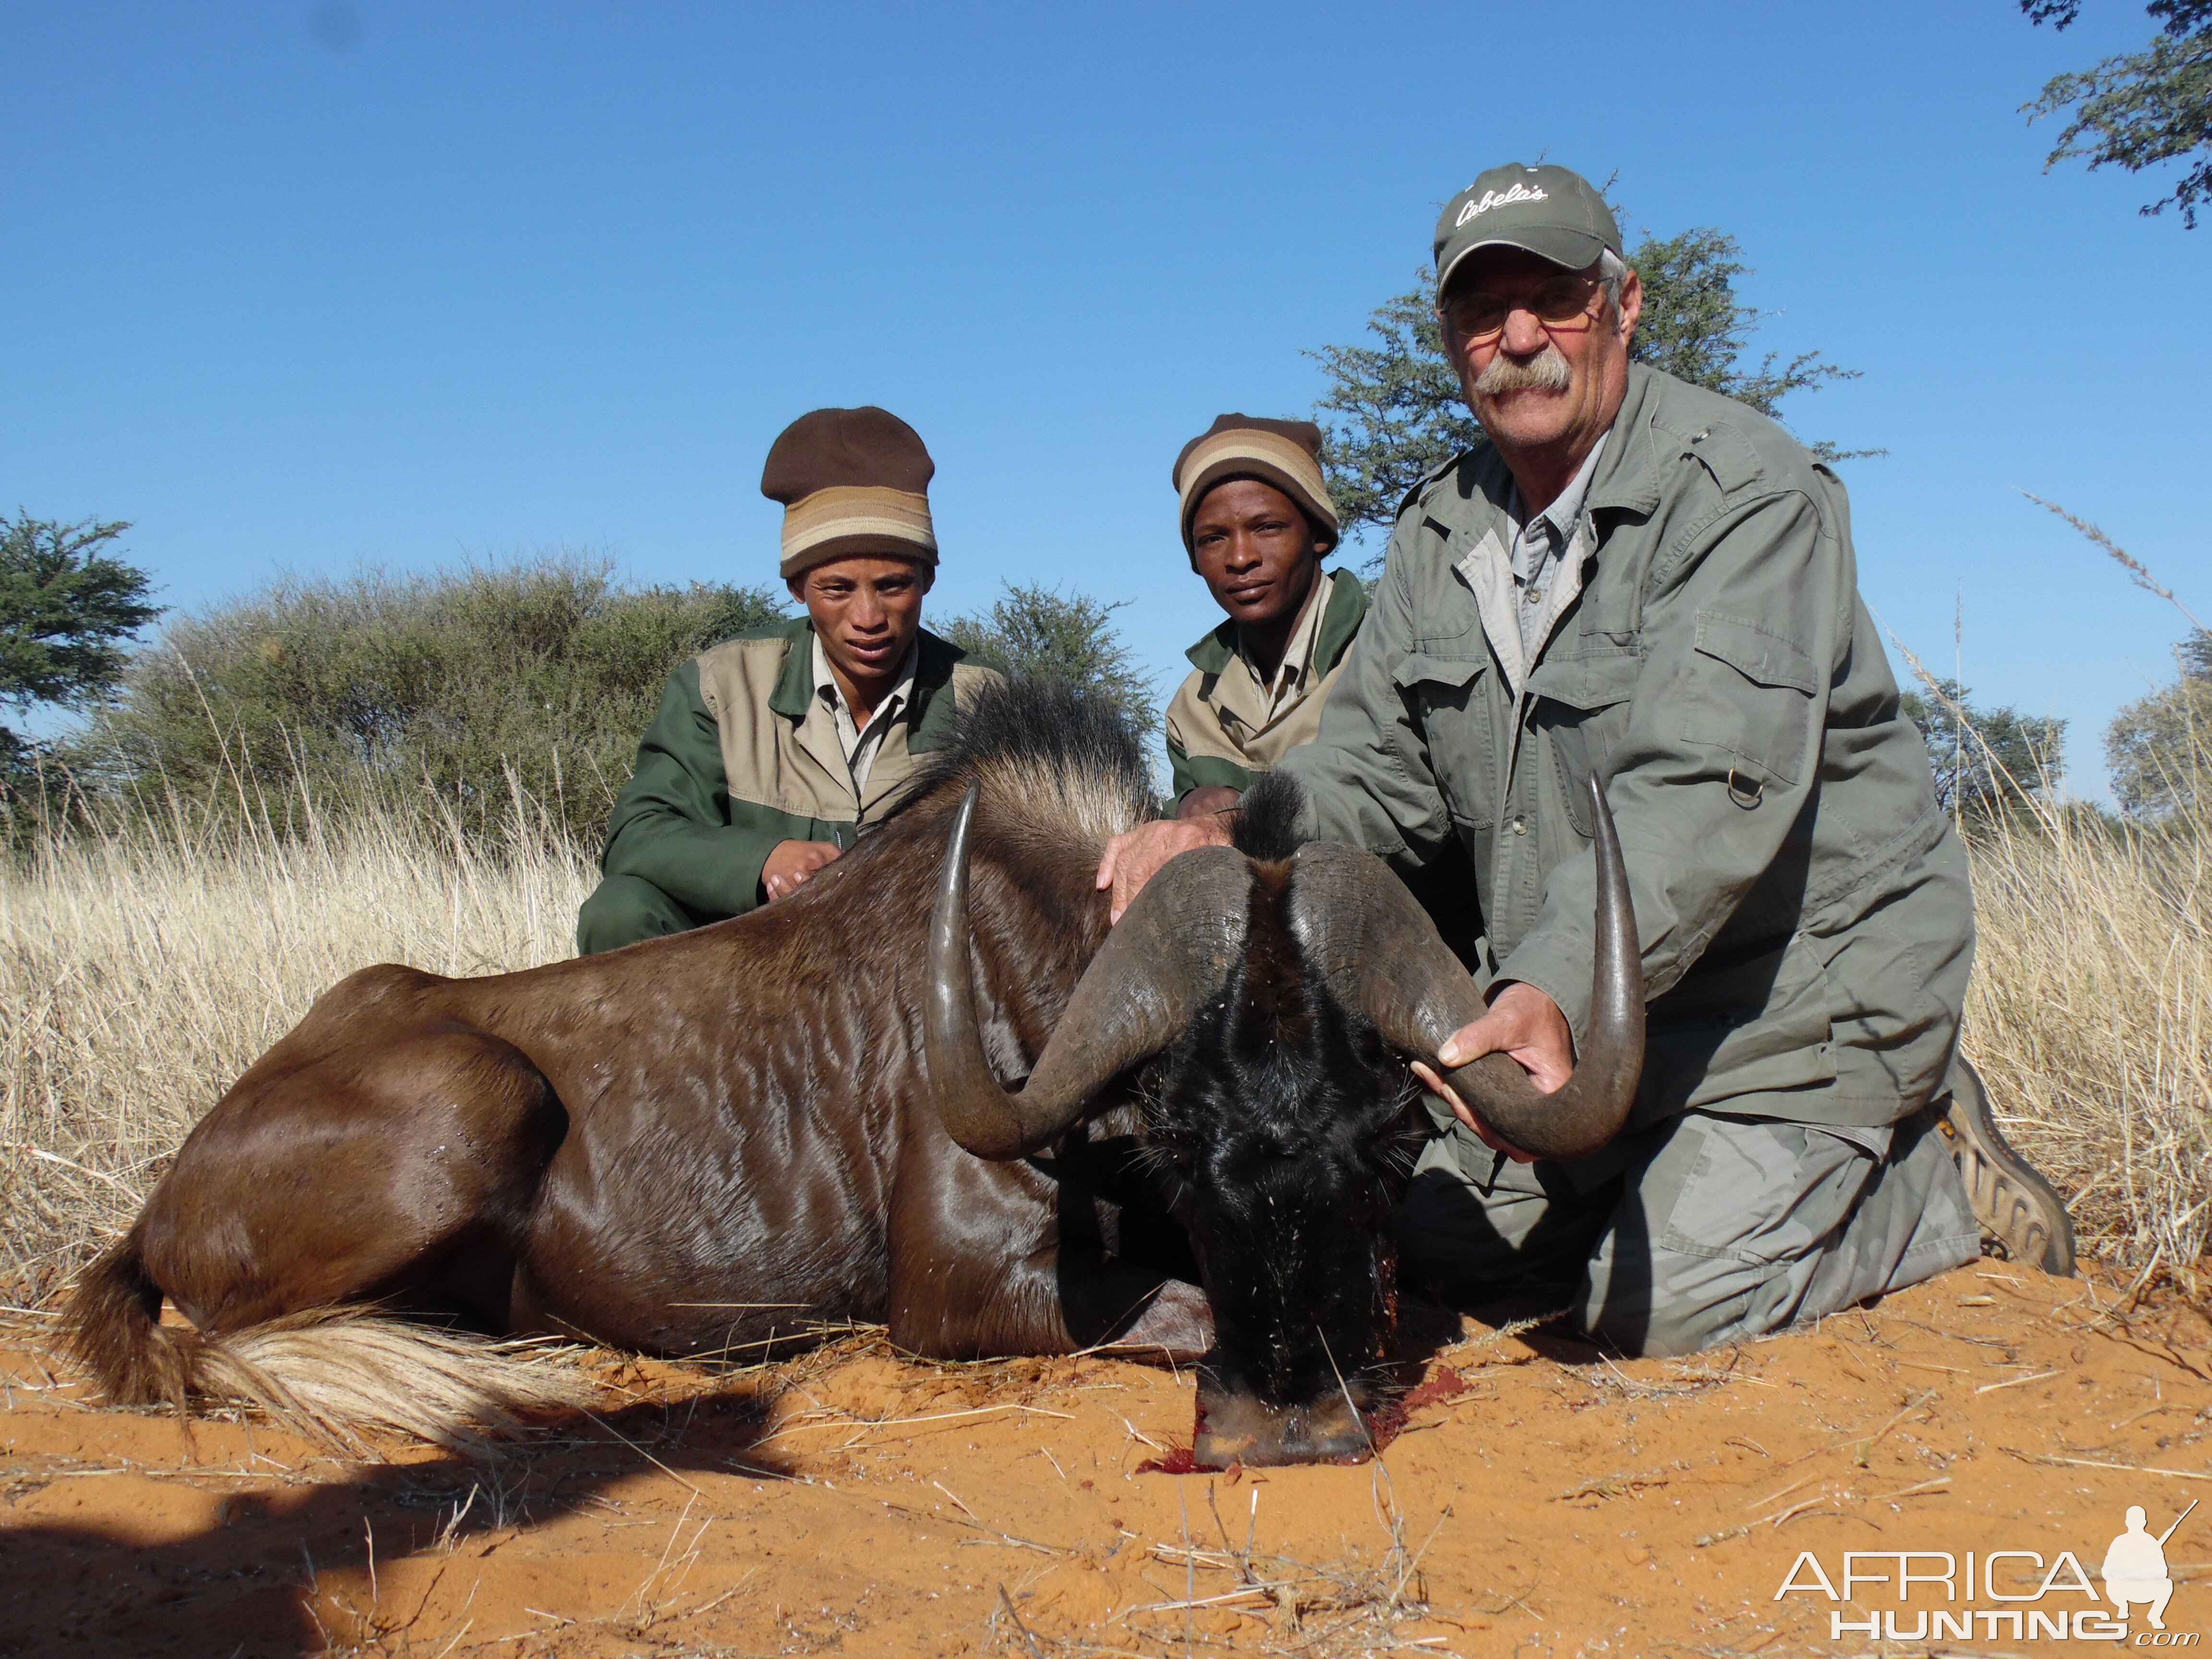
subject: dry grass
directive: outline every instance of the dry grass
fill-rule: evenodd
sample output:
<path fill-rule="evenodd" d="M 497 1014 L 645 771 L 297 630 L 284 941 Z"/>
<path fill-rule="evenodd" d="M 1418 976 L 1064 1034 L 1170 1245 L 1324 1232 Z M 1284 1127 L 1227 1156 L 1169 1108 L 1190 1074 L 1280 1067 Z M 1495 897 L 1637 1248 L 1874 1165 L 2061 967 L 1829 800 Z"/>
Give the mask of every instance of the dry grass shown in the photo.
<path fill-rule="evenodd" d="M 304 813 L 309 834 L 289 841 L 260 825 L 219 831 L 171 801 L 125 822 L 40 846 L 29 864 L 0 868 L 0 1298 L 33 1307 L 52 1295 L 78 1263 L 128 1224 L 168 1155 L 224 1089 L 341 976 L 375 962 L 401 962 L 443 974 L 475 974 L 525 967 L 572 954 L 574 912 L 594 878 L 587 857 L 517 798 L 505 836 L 489 843 L 423 827 L 419 816 L 372 811 L 337 825 Z"/>
<path fill-rule="evenodd" d="M 29 862 L 0 868 L 0 1302 L 37 1307 L 133 1215 L 167 1156 L 222 1091 L 339 978 L 370 963 L 395 960 L 448 975 L 508 970 L 568 956 L 575 909 L 594 879 L 590 858 L 516 791 L 503 833 L 490 842 L 427 826 L 422 811 L 368 811 L 331 823 L 295 801 L 287 810 L 305 838 L 278 835 L 266 810 L 243 831 L 236 812 L 197 817 L 172 802 L 39 848 Z M 2192 1273 L 2212 1224 L 2212 816 L 2199 804 L 2154 827 L 2116 825 L 2090 811 L 2024 799 L 2021 811 L 1972 834 L 1981 942 L 1966 1040 L 2012 1133 L 2072 1199 L 2083 1244 L 2136 1272 Z"/>
<path fill-rule="evenodd" d="M 1965 1038 L 2010 1134 L 2067 1194 L 2081 1243 L 2149 1281 L 2162 1267 L 2196 1295 L 2198 1266 L 2212 1231 L 2212 732 L 2184 720 L 2159 759 L 2172 808 L 2154 823 L 2123 823 L 2005 773 L 2008 811 L 1970 832 L 1979 941 Z M 2033 495 L 2126 571 L 2133 585 L 2171 605 L 2195 630 L 2203 626 L 2168 586 L 2099 527 Z M 1964 712 L 1900 644 L 1911 670 L 1968 727 Z"/>
<path fill-rule="evenodd" d="M 2087 1248 L 2146 1273 L 2160 1265 L 2186 1275 L 2204 1251 L 2212 1219 L 2212 840 L 2203 809 L 2150 830 L 2117 826 L 2079 810 L 2038 805 L 2020 817 L 1996 821 L 1971 837 L 1980 940 L 1966 1037 L 2008 1132 L 2070 1199 L 2081 1242 Z"/>

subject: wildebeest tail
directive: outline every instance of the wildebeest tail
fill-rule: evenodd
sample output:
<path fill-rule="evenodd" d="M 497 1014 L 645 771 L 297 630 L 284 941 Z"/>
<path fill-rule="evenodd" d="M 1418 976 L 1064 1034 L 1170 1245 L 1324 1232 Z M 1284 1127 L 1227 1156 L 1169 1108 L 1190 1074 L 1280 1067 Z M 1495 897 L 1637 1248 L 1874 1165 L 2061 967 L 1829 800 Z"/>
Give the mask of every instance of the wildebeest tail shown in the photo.
<path fill-rule="evenodd" d="M 141 1406 L 167 1401 L 182 1409 L 192 1386 L 196 1352 L 203 1345 L 197 1332 L 161 1325 L 159 1316 L 164 1294 L 147 1273 L 136 1228 L 80 1275 L 66 1314 L 67 1343 L 110 1401 Z"/>
<path fill-rule="evenodd" d="M 183 1412 L 193 1398 L 252 1406 L 283 1426 L 340 1449 L 359 1449 L 362 1430 L 393 1431 L 459 1450 L 483 1451 L 489 1438 L 520 1432 L 517 1413 L 582 1406 L 593 1393 L 568 1346 L 501 1340 L 434 1328 L 358 1308 L 302 1311 L 236 1333 L 212 1335 L 158 1319 L 163 1293 L 146 1272 L 135 1233 L 105 1255 L 80 1278 L 68 1316 L 69 1343 L 109 1400 L 118 1404 L 172 1403 Z"/>
<path fill-rule="evenodd" d="M 594 1392 L 568 1345 L 502 1340 L 443 1330 L 359 1309 L 298 1313 L 229 1336 L 201 1340 L 193 1380 L 201 1394 L 257 1406 L 270 1417 L 313 1437 L 350 1447 L 364 1427 L 394 1431 L 463 1451 L 483 1452 L 489 1439 L 522 1432 L 516 1413 L 582 1407 Z"/>

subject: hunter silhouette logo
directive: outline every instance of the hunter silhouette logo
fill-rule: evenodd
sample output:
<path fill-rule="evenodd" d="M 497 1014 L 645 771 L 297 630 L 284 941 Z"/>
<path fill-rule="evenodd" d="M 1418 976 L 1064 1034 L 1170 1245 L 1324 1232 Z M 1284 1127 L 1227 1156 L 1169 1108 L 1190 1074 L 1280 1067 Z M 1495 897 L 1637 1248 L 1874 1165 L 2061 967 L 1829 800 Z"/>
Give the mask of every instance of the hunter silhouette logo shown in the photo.
<path fill-rule="evenodd" d="M 2153 1648 L 2197 1646 L 2199 1632 L 2167 1631 L 2164 1616 L 2175 1589 L 2166 1562 L 2165 1547 L 2197 1505 L 2193 1499 L 2162 1533 L 2151 1534 L 2146 1508 L 2136 1504 L 2125 1510 L 2124 1530 L 2111 1540 L 2099 1567 L 2102 1592 L 2074 1551 L 2062 1551 L 2047 1564 L 2039 1550 L 2006 1549 L 1958 1553 L 1937 1550 L 1845 1552 L 1839 1576 L 1832 1577 L 1814 1552 L 1801 1552 L 1772 1597 L 1810 1594 L 1838 1603 L 1887 1596 L 1870 1586 L 1895 1586 L 1895 1601 L 1909 1607 L 1917 1589 L 1924 1604 L 1905 1613 L 1886 1607 L 1856 1620 L 1832 1609 L 1830 1640 L 1858 1635 L 1891 1641 L 1966 1640 L 2095 1640 Z M 2141 1607 L 2148 1628 L 2130 1633 L 2131 1609 Z M 2087 1606 L 2045 1599 L 2080 1596 Z"/>
<path fill-rule="evenodd" d="M 2148 1533 L 2146 1510 L 2141 1506 L 2130 1506 L 2125 1513 L 2126 1530 L 2111 1540 L 2101 1565 L 2106 1596 L 2114 1605 L 2118 1619 L 2128 1619 L 2131 1603 L 2145 1604 L 2148 1621 L 2154 1631 L 2164 1631 L 2163 1613 L 2175 1588 L 2167 1573 L 2163 1547 L 2196 1504 L 2194 1500 L 2165 1532 L 2154 1537 Z"/>

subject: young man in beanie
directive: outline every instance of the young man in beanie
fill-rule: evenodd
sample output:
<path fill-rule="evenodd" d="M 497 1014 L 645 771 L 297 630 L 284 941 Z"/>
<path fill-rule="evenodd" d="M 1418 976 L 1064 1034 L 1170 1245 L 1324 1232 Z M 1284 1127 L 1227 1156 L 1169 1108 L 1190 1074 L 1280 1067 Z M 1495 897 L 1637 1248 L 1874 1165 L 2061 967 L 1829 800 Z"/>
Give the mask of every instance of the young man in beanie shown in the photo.
<path fill-rule="evenodd" d="M 1319 464 L 1322 434 L 1315 423 L 1226 414 L 1182 448 L 1173 470 L 1182 533 L 1193 566 L 1229 618 L 1188 650 L 1194 669 L 1168 708 L 1166 724 L 1175 797 L 1182 817 L 1220 810 L 1293 747 L 1311 741 L 1319 729 L 1321 708 L 1369 605 L 1364 586 L 1348 572 L 1323 573 L 1321 562 L 1340 542 L 1340 523 Z"/>
<path fill-rule="evenodd" d="M 1978 1230 L 2050 1272 L 2072 1271 L 2071 1231 L 2057 1194 L 2002 1139 L 1958 1045 L 1974 935 L 1966 865 L 1860 594 L 1842 483 L 1780 426 L 1745 405 L 1632 361 L 1642 294 L 1602 196 L 1568 168 L 1513 164 L 1486 173 L 1448 204 L 1434 237 L 1441 329 L 1485 440 L 1424 477 L 1402 503 L 1370 614 L 1328 699 L 1316 741 L 1286 755 L 1313 836 L 1363 845 L 1411 875 L 1458 848 L 1473 862 L 1484 936 L 1478 978 L 1489 1011 L 1440 1045 L 1445 1068 L 1502 1051 L 1547 1093 L 1566 1082 L 1591 1011 L 1596 878 L 1590 782 L 1604 786 L 1626 860 L 1647 1004 L 1641 1076 L 1625 1129 L 1601 1152 L 1568 1162 L 1537 1162 L 1501 1139 L 1422 1065 L 1436 1127 L 1399 1216 L 1407 1270 L 1456 1301 L 1482 1300 L 1525 1281 L 1560 1285 L 1582 1329 L 1629 1353 L 1681 1354 L 1811 1320 L 1975 1259 Z M 1219 816 L 1140 826 L 1111 846 L 1099 873 L 1119 909 L 1167 857 L 1228 836 Z"/>
<path fill-rule="evenodd" d="M 805 617 L 738 634 L 677 669 L 640 748 L 636 769 L 611 811 L 601 883 L 579 912 L 579 950 L 594 953 L 720 921 L 787 894 L 836 857 L 882 815 L 921 753 L 940 744 L 956 703 L 991 672 L 966 664 L 961 649 L 920 628 L 921 608 L 939 559 L 926 491 L 934 466 L 918 434 L 884 409 L 819 409 L 793 422 L 769 450 L 762 493 L 786 506 L 781 572 Z"/>

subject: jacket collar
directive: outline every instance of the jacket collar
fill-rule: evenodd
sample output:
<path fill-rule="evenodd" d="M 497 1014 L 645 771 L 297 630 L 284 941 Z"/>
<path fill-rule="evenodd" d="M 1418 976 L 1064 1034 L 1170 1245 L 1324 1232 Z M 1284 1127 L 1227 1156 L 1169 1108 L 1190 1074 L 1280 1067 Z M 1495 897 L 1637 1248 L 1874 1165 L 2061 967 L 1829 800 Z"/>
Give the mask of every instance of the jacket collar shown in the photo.
<path fill-rule="evenodd" d="M 1659 400 L 1654 372 L 1641 363 L 1631 363 L 1625 399 L 1609 431 L 1609 437 L 1583 504 L 1585 513 L 1604 508 L 1620 508 L 1646 515 L 1657 511 L 1661 500 L 1657 441 L 1652 427 Z"/>
<path fill-rule="evenodd" d="M 1370 603 L 1364 585 L 1347 569 L 1322 573 L 1322 580 L 1331 584 L 1315 647 L 1314 672 L 1317 678 L 1332 671 L 1354 637 Z M 1218 677 L 1235 654 L 1237 623 L 1227 618 L 1187 650 L 1187 659 L 1205 675 Z"/>
<path fill-rule="evenodd" d="M 1333 588 L 1323 617 L 1315 651 L 1315 672 L 1318 678 L 1332 671 L 1349 647 L 1370 605 L 1366 586 L 1350 572 L 1340 569 L 1332 574 Z"/>
<path fill-rule="evenodd" d="M 1658 375 L 1644 365 L 1632 362 L 1624 400 L 1613 422 L 1582 507 L 1584 514 L 1618 508 L 1645 516 L 1656 511 L 1660 504 L 1660 438 L 1653 428 L 1662 402 Z M 1463 456 L 1454 487 L 1464 501 L 1480 494 L 1503 516 L 1514 487 L 1513 477 L 1493 444 L 1486 438 Z"/>
<path fill-rule="evenodd" d="M 918 635 L 918 653 L 908 716 L 914 734 L 935 736 L 951 715 L 952 705 L 946 701 L 932 720 L 933 708 L 939 701 L 935 694 L 951 684 L 954 666 L 968 654 L 959 647 L 923 629 Z M 814 695 L 811 622 L 803 615 L 782 626 L 786 655 L 768 704 L 772 712 L 799 722 L 806 719 Z"/>

